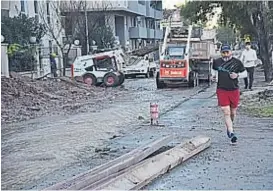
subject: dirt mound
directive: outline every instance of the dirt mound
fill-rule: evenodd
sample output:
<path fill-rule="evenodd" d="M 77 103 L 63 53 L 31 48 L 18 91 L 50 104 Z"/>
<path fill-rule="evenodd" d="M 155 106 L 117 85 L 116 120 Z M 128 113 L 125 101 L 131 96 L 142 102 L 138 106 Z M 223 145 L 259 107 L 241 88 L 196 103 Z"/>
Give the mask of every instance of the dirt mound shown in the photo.
<path fill-rule="evenodd" d="M 267 89 L 263 91 L 258 93 L 258 96 L 260 100 L 263 99 L 265 100 L 270 99 L 272 98 L 273 100 L 273 90 L 269 90 Z"/>
<path fill-rule="evenodd" d="M 83 107 L 83 110 L 88 110 L 87 106 L 94 106 L 99 101 L 103 101 L 113 97 L 115 95 L 115 91 L 106 91 L 106 89 L 98 87 L 88 87 L 83 84 L 76 83 L 68 78 L 64 78 L 61 80 L 56 81 L 55 79 L 39 80 L 33 80 L 30 78 L 17 75 L 12 75 L 12 78 L 1 77 L 1 123 L 8 123 L 27 120 L 33 118 L 44 115 L 65 114 L 70 113 Z"/>
<path fill-rule="evenodd" d="M 264 90 L 254 94 L 246 96 L 243 100 L 242 98 L 243 104 L 243 110 L 248 114 L 258 117 L 272 117 L 273 115 L 273 90 L 271 89 L 266 89 Z"/>

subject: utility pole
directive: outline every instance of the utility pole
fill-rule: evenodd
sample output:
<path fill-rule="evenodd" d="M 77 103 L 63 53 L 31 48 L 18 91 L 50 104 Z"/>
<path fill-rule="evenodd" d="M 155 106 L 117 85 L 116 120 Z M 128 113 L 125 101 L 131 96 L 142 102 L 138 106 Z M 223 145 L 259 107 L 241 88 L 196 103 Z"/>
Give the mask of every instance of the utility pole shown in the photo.
<path fill-rule="evenodd" d="M 87 50 L 87 54 L 89 54 L 89 40 L 88 25 L 88 21 L 87 6 L 87 0 L 85 0 L 85 5 L 84 9 L 85 17 L 85 21 L 86 35 L 86 42 Z"/>
<path fill-rule="evenodd" d="M 156 3 L 154 0 L 153 5 L 154 6 L 152 6 L 154 10 L 154 46 L 156 46 L 156 11 L 155 6 L 156 8 Z"/>

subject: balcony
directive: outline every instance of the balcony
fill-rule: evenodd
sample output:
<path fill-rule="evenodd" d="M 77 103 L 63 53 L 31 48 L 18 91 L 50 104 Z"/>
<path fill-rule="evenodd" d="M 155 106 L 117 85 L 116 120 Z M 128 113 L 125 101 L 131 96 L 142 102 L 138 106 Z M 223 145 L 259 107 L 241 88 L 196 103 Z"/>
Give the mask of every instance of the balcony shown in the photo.
<path fill-rule="evenodd" d="M 157 29 L 155 31 L 155 39 L 163 39 L 163 30 Z"/>
<path fill-rule="evenodd" d="M 155 16 L 155 9 L 154 9 L 148 5 L 146 7 L 146 16 L 150 18 L 154 18 Z"/>
<path fill-rule="evenodd" d="M 163 18 L 163 11 L 155 10 L 155 14 L 154 18 L 158 20 L 162 20 Z"/>
<path fill-rule="evenodd" d="M 136 39 L 140 39 L 147 38 L 147 28 L 141 27 L 131 27 L 129 30 L 129 38 Z"/>
<path fill-rule="evenodd" d="M 148 27 L 147 32 L 147 38 L 150 39 L 154 39 L 155 37 L 155 30 L 153 29 L 149 29 Z"/>
<path fill-rule="evenodd" d="M 127 10 L 128 6 L 128 1 L 126 0 L 109 0 L 107 1 L 86 1 L 87 3 L 87 10 L 90 11 L 98 11 L 102 10 L 107 11 L 126 10 Z"/>
<path fill-rule="evenodd" d="M 131 11 L 135 13 L 136 14 L 137 14 L 141 15 L 146 16 L 146 5 L 144 5 L 137 2 L 139 1 L 129 1 L 128 3 L 128 7 L 129 11 Z"/>

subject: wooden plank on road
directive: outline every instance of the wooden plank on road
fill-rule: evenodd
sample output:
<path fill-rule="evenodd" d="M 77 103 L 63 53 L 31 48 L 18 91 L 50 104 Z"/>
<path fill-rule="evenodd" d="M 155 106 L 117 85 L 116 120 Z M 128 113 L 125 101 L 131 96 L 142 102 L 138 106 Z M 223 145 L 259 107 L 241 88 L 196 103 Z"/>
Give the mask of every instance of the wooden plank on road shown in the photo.
<path fill-rule="evenodd" d="M 162 147 L 172 141 L 172 136 L 166 136 L 162 138 L 140 147 L 107 163 L 101 165 L 97 167 L 79 175 L 70 179 L 54 185 L 45 189 L 46 190 L 61 190 L 65 189 L 67 190 L 71 189 L 72 190 L 76 190 L 84 188 L 89 185 L 93 184 L 100 180 L 112 175 L 141 161 Z"/>
<path fill-rule="evenodd" d="M 204 150 L 210 146 L 211 142 L 209 137 L 198 136 L 175 147 L 167 151 L 153 157 L 143 161 L 125 173 L 93 189 L 96 190 L 137 190 L 143 187 L 156 178 L 162 174 L 166 173 L 171 169 L 185 161 L 191 157 Z"/>

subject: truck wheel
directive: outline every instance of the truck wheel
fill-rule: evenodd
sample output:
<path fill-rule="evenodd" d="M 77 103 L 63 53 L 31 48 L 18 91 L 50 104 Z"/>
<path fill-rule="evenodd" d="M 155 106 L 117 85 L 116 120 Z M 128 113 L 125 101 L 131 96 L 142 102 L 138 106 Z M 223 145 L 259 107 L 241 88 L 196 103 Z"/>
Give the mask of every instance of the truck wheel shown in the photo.
<path fill-rule="evenodd" d="M 146 78 L 150 78 L 150 72 L 148 67 L 147 72 L 145 75 Z"/>
<path fill-rule="evenodd" d="M 92 85 L 93 86 L 97 84 L 97 80 L 95 76 L 92 74 L 88 73 L 83 76 L 83 81 L 85 84 Z"/>
<path fill-rule="evenodd" d="M 211 75 L 208 75 L 208 86 L 211 86 L 212 82 L 211 79 Z"/>
<path fill-rule="evenodd" d="M 196 85 L 197 88 L 199 85 L 199 80 L 198 73 L 194 73 L 196 74 L 195 80 L 196 82 L 195 86 Z"/>
<path fill-rule="evenodd" d="M 196 85 L 196 83 L 195 72 L 191 71 L 189 77 L 189 82 L 188 83 L 189 87 L 195 87 Z"/>
<path fill-rule="evenodd" d="M 155 71 L 151 70 L 150 69 L 149 76 L 153 78 L 154 76 L 154 72 Z"/>
<path fill-rule="evenodd" d="M 119 80 L 119 84 L 117 85 L 120 85 L 124 83 L 125 79 L 125 75 L 121 72 L 120 71 Z"/>
<path fill-rule="evenodd" d="M 157 73 L 156 78 L 156 83 L 157 89 L 162 89 L 166 87 L 166 84 L 162 81 L 160 81 L 159 77 L 159 73 Z"/>
<path fill-rule="evenodd" d="M 113 87 L 119 85 L 119 78 L 116 74 L 112 73 L 108 73 L 104 76 L 103 81 L 104 85 L 107 87 Z"/>

